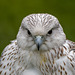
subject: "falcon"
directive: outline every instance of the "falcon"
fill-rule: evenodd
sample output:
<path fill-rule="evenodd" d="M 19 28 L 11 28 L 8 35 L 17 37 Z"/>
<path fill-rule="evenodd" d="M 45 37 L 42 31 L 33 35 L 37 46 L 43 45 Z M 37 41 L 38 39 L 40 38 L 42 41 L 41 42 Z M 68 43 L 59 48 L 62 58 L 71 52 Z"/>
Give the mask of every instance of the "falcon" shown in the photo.
<path fill-rule="evenodd" d="M 61 25 L 60 24 L 57 18 L 52 15 L 48 14 L 44 14 L 40 13 L 42 14 L 32 14 L 27 16 L 23 19 L 20 27 L 17 36 L 16 40 L 14 40 L 7 46 L 6 47 L 3 51 L 0 60 L 0 75 L 75 75 L 75 42 L 73 42 L 69 40 L 66 39 L 66 36 Z"/>

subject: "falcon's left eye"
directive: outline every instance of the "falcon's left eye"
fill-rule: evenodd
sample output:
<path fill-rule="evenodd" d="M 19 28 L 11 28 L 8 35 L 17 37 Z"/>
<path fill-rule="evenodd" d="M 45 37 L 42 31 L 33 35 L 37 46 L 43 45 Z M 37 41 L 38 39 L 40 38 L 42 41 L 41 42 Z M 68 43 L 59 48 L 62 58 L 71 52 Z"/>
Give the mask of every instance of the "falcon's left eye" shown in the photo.
<path fill-rule="evenodd" d="M 51 30 L 47 33 L 50 34 L 52 33 L 52 30 Z"/>
<path fill-rule="evenodd" d="M 31 33 L 28 29 L 27 31 L 30 36 L 31 34 Z"/>

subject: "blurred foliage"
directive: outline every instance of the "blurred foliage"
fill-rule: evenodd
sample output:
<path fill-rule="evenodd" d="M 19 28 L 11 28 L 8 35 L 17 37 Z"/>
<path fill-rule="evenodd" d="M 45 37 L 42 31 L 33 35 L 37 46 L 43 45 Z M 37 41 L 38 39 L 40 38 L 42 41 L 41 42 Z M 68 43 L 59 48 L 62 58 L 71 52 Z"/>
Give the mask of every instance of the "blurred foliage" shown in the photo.
<path fill-rule="evenodd" d="M 10 43 L 10 40 L 16 39 L 16 36 L 20 25 L 23 18 L 28 15 L 34 13 L 48 13 L 53 15 L 57 17 L 59 20 L 63 28 L 65 33 L 66 33 L 67 38 L 73 41 L 75 41 L 74 36 L 75 38 L 75 0 L 0 0 L 0 54 L 5 47 L 7 45 Z"/>

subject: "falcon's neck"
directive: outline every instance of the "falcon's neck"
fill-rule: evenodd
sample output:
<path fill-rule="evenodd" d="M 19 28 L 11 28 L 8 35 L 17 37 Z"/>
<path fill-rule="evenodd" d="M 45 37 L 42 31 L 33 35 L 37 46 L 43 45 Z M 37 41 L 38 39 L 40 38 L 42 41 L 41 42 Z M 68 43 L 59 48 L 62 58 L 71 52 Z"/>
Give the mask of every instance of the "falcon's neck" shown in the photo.
<path fill-rule="evenodd" d="M 48 67 L 52 70 L 53 68 L 53 65 L 55 65 L 56 61 L 57 60 L 61 58 L 62 57 L 67 55 L 71 47 L 68 41 L 66 41 L 65 44 L 64 44 L 58 48 L 54 48 L 49 50 L 49 51 L 44 52 L 36 51 L 35 52 L 33 51 L 21 50 L 20 48 L 19 53 L 20 59 L 22 62 L 23 67 L 24 66 L 28 66 L 26 67 L 28 68 L 32 66 L 34 66 L 35 68 L 35 66 L 39 68 L 40 66 L 43 70 L 43 67 L 46 68 Z M 52 69 L 51 69 L 51 68 L 52 68 Z"/>

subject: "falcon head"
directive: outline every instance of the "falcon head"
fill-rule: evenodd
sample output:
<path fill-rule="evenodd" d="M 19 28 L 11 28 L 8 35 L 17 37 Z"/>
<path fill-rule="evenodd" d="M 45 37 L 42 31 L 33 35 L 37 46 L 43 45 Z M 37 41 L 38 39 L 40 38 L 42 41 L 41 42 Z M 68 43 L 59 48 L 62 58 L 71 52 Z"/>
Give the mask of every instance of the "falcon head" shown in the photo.
<path fill-rule="evenodd" d="M 46 51 L 56 47 L 58 47 L 64 44 L 66 39 L 66 37 L 60 24 L 57 18 L 51 15 L 47 14 L 33 14 L 29 15 L 23 19 L 23 20 L 20 27 L 17 37 L 18 46 L 22 49 L 24 50 L 37 51 Z"/>

